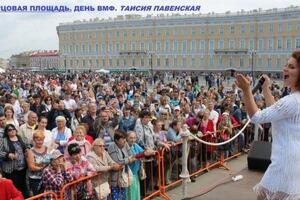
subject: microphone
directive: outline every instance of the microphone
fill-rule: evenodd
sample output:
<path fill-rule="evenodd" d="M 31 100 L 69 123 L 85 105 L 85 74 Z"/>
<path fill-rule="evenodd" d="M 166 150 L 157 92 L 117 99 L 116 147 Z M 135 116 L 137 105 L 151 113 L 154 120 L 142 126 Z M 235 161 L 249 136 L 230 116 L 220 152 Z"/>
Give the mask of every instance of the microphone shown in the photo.
<path fill-rule="evenodd" d="M 252 94 L 254 94 L 258 91 L 257 90 L 261 88 L 265 80 L 265 78 L 263 77 L 261 77 L 258 82 L 252 90 Z"/>

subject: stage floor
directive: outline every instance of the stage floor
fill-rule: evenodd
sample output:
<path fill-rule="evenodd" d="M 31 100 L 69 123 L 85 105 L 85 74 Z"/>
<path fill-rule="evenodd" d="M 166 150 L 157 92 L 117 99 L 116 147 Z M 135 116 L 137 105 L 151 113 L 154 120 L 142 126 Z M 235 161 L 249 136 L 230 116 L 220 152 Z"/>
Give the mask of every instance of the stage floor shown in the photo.
<path fill-rule="evenodd" d="M 230 182 L 223 185 L 219 186 L 213 190 L 201 196 L 196 197 L 191 199 L 196 200 L 255 200 L 256 196 L 252 189 L 254 185 L 259 182 L 264 173 L 260 172 L 250 171 L 247 168 L 247 155 L 243 155 L 228 162 L 227 161 L 227 166 L 231 169 L 229 171 L 222 169 L 213 169 L 207 173 L 197 177 L 196 182 L 188 184 L 188 196 L 194 196 L 198 194 L 210 186 L 225 178 L 237 173 L 243 175 L 243 179 L 239 181 L 235 182 Z M 168 195 L 170 196 L 172 200 L 178 200 L 182 199 L 182 185 L 168 191 Z"/>

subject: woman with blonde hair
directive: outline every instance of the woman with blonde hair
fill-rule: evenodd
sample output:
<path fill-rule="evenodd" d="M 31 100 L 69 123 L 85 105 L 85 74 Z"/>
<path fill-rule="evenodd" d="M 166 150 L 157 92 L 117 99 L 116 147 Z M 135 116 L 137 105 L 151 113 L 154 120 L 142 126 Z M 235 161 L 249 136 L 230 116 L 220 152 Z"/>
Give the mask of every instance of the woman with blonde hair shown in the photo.
<path fill-rule="evenodd" d="M 44 131 L 40 130 L 36 130 L 33 134 L 33 142 L 34 146 L 29 150 L 28 151 L 28 155 L 26 159 L 28 167 L 28 172 L 27 174 L 29 178 L 29 182 L 30 188 L 34 195 L 36 195 L 42 192 L 42 176 L 43 170 L 50 162 L 50 154 L 48 153 L 48 149 L 44 144 L 45 134 L 44 136 Z"/>
<path fill-rule="evenodd" d="M 74 138 L 68 142 L 67 147 L 70 145 L 71 144 L 76 143 L 80 146 L 81 150 L 81 154 L 82 156 L 86 156 L 90 151 L 91 149 L 91 145 L 85 138 L 86 134 L 86 130 L 84 126 L 78 126 L 75 130 L 74 134 Z M 65 152 L 65 158 L 67 158 L 67 160 L 70 156 L 68 153 L 67 149 L 66 147 Z"/>

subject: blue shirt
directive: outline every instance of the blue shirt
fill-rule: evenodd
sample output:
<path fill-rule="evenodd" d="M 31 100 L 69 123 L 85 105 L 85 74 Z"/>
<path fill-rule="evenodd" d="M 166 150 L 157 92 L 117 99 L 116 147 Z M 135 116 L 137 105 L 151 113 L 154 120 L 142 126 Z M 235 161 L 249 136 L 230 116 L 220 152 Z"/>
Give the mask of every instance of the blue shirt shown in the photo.
<path fill-rule="evenodd" d="M 141 165 L 141 161 L 139 160 L 135 160 L 137 161 L 132 162 L 129 166 L 134 176 L 137 175 Z M 144 152 L 144 151 L 139 145 L 135 143 L 135 144 L 132 145 L 131 148 L 134 156 L 140 153 Z"/>

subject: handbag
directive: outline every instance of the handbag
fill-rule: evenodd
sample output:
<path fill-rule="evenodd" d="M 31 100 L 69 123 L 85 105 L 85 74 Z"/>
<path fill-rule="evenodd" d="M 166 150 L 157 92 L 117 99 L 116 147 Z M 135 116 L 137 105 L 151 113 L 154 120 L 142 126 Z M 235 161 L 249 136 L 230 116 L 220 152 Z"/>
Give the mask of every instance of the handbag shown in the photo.
<path fill-rule="evenodd" d="M 121 172 L 119 172 L 118 186 L 122 188 L 126 188 L 130 186 L 132 184 L 133 180 L 133 175 L 129 167 L 127 165 L 126 168 L 125 166 Z"/>
<path fill-rule="evenodd" d="M 147 177 L 145 170 L 144 162 L 142 161 L 141 160 L 141 165 L 139 171 L 139 176 L 140 180 L 145 180 Z"/>
<path fill-rule="evenodd" d="M 98 199 L 103 199 L 107 197 L 110 193 L 111 192 L 110 187 L 108 183 L 109 182 L 105 182 L 99 185 L 100 186 L 95 187 L 95 189 Z"/>

